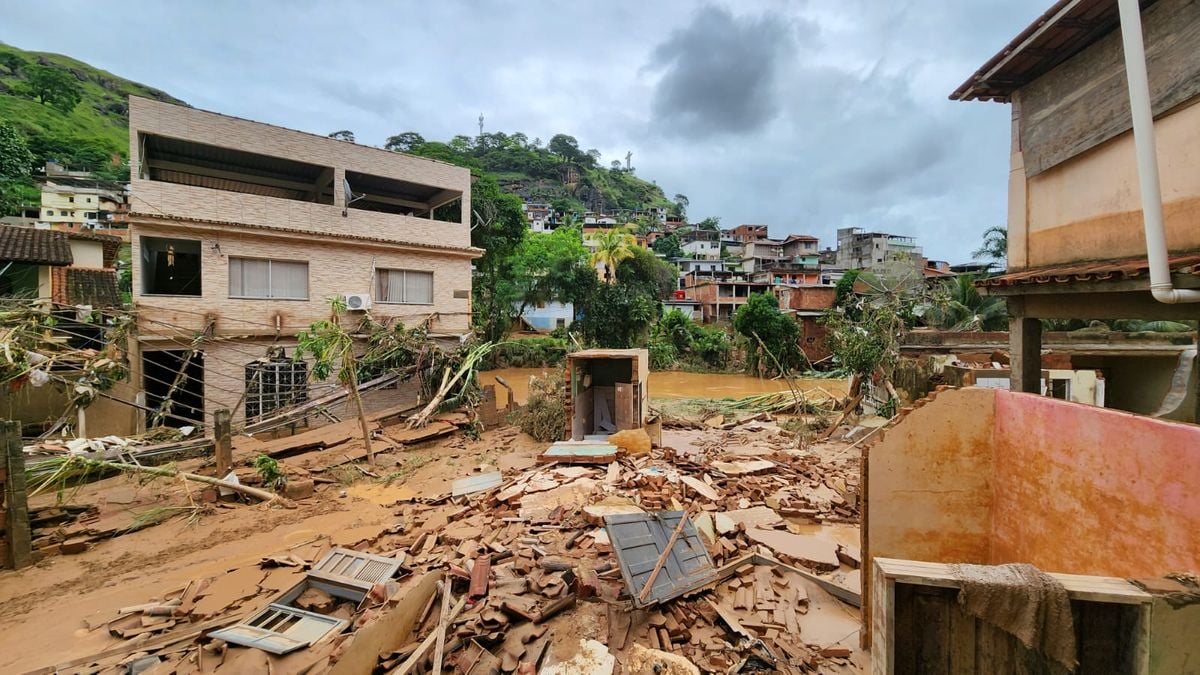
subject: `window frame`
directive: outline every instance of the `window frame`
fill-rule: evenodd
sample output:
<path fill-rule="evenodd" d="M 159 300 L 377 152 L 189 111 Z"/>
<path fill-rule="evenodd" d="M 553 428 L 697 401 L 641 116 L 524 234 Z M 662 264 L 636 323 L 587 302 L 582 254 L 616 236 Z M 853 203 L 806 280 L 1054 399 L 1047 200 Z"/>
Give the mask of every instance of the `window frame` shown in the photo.
<path fill-rule="evenodd" d="M 431 270 L 425 270 L 404 268 L 376 267 L 373 292 L 374 301 L 380 304 L 393 305 L 410 305 L 431 306 L 435 305 L 435 272 Z M 381 272 L 402 272 L 406 275 L 410 272 L 421 274 L 428 274 L 430 279 L 430 302 L 395 301 L 383 299 L 380 287 L 381 279 Z M 401 287 L 406 297 L 407 294 L 406 278 Z"/>
<path fill-rule="evenodd" d="M 204 238 L 197 238 L 170 236 L 155 235 L 138 235 L 137 241 L 139 264 L 139 281 L 137 285 L 141 290 L 139 297 L 167 297 L 190 298 L 202 298 L 204 281 Z M 187 242 L 195 242 L 198 246 L 197 254 L 199 261 L 199 276 L 200 292 L 194 294 L 151 292 L 145 290 L 148 270 L 145 261 L 141 259 L 147 240 L 170 242 L 174 241 Z"/>
<path fill-rule="evenodd" d="M 306 260 L 301 260 L 234 255 L 230 255 L 227 264 L 228 279 L 227 292 L 228 299 L 265 300 L 291 301 L 308 302 L 311 297 L 311 285 L 309 273 L 310 262 Z M 232 269 L 234 260 L 264 262 L 268 263 L 267 278 L 268 296 L 234 295 L 232 291 Z M 269 295 L 274 293 L 272 270 L 272 266 L 274 262 L 294 264 L 303 264 L 306 270 L 305 279 L 305 297 L 284 297 Z"/>
<path fill-rule="evenodd" d="M 262 419 L 274 412 L 308 401 L 310 380 L 309 364 L 302 359 L 280 358 L 273 358 L 267 361 L 254 361 L 245 365 L 244 370 L 245 397 L 243 410 L 245 419 L 255 421 Z M 254 377 L 257 372 L 260 376 L 256 382 Z"/>

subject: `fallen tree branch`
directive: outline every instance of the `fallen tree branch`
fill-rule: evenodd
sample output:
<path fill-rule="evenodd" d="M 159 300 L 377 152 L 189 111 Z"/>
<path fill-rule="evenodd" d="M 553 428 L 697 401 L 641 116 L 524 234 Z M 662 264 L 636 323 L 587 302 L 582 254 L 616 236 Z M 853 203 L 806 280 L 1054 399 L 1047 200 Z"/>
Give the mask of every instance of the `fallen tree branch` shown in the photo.
<path fill-rule="evenodd" d="M 289 508 L 295 507 L 292 502 L 273 492 L 212 477 L 180 471 L 170 466 L 156 467 L 120 462 L 90 459 L 81 456 L 74 455 L 65 457 L 49 459 L 38 464 L 27 472 L 27 479 L 34 487 L 28 496 L 33 496 L 54 488 L 61 488 L 70 482 L 81 481 L 92 475 L 113 471 L 125 473 L 135 473 L 161 477 L 178 477 L 188 481 L 203 483 L 226 489 L 270 503 L 277 503 Z"/>
<path fill-rule="evenodd" d="M 456 385 L 462 382 L 465 388 L 474 376 L 479 364 L 499 343 L 488 342 L 475 346 L 470 350 L 451 378 L 449 367 L 444 371 L 441 385 L 436 393 L 420 413 L 409 420 L 408 425 L 410 429 L 424 426 Z"/>

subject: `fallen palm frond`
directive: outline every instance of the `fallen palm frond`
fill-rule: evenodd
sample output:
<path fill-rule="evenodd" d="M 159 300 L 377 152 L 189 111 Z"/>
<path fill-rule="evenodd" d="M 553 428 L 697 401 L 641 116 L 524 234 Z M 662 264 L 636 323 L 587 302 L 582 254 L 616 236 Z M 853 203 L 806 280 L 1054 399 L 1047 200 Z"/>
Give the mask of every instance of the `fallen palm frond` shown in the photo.
<path fill-rule="evenodd" d="M 272 492 L 211 477 L 181 471 L 171 466 L 152 467 L 113 461 L 90 459 L 80 456 L 67 456 L 47 459 L 39 462 L 26 471 L 27 482 L 30 487 L 29 497 L 52 490 L 61 491 L 69 485 L 81 483 L 88 479 L 115 472 L 161 477 L 177 477 L 189 481 L 203 483 L 223 488 L 267 502 L 292 507 L 290 501 Z"/>
<path fill-rule="evenodd" d="M 136 513 L 131 524 L 123 531 L 129 533 L 158 524 L 178 515 L 188 514 L 187 522 L 190 526 L 197 524 L 206 510 L 204 506 L 193 505 L 184 506 L 169 506 L 155 507 Z"/>
<path fill-rule="evenodd" d="M 417 428 L 425 425 L 431 416 L 437 412 L 444 402 L 455 404 L 462 402 L 470 394 L 477 379 L 478 367 L 486 356 L 497 346 L 504 343 L 485 342 L 474 346 L 467 350 L 466 354 L 452 375 L 450 365 L 444 369 L 440 387 L 420 413 L 408 420 L 408 428 Z"/>
<path fill-rule="evenodd" d="M 724 399 L 711 402 L 715 412 L 737 412 L 760 413 L 826 413 L 831 411 L 834 399 L 830 397 L 823 400 L 814 400 L 805 394 L 812 393 L 790 390 L 753 395 L 738 399 Z"/>

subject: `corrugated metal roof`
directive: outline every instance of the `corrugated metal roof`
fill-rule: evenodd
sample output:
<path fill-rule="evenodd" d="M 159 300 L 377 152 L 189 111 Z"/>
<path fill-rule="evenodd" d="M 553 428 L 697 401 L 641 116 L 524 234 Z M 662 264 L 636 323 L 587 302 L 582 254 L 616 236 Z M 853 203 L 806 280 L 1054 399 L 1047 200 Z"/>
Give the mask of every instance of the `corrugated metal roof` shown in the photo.
<path fill-rule="evenodd" d="M 978 280 L 975 285 L 981 287 L 998 287 L 1053 283 L 1118 281 L 1139 278 L 1148 275 L 1148 260 L 1144 257 L 1082 262 L 1030 269 Z M 1200 253 L 1175 254 L 1169 257 L 1169 264 L 1173 273 L 1200 275 Z"/>
<path fill-rule="evenodd" d="M 71 265 L 73 260 L 67 232 L 8 225 L 1 225 L 0 230 L 0 261 L 59 266 Z"/>
<path fill-rule="evenodd" d="M 1013 92 L 1047 72 L 1118 27 L 1119 21 L 1116 0 L 1059 0 L 1055 4 L 1019 34 L 1006 46 L 991 58 L 948 97 L 953 100 L 986 100 L 1009 103 Z M 1142 11 L 1156 0 L 1142 0 Z"/>

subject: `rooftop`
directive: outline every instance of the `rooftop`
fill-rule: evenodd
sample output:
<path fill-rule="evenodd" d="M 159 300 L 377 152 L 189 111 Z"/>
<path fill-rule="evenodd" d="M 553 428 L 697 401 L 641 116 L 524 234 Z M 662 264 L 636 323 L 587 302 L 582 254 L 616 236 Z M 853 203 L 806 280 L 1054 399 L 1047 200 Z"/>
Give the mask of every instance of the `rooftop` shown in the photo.
<path fill-rule="evenodd" d="M 1058 0 L 1054 5 L 1034 21 L 950 94 L 950 100 L 965 101 L 974 100 L 1010 102 L 1012 93 L 1041 76 L 1119 26 L 1117 3 L 1113 0 Z M 1142 10 L 1153 4 L 1155 0 L 1141 0 Z"/>
<path fill-rule="evenodd" d="M 41 265 L 64 266 L 74 263 L 67 232 L 8 225 L 0 225 L 0 261 L 36 264 Z"/>
<path fill-rule="evenodd" d="M 977 280 L 975 284 L 980 287 L 993 288 L 1043 284 L 1062 284 L 1079 281 L 1096 282 L 1149 279 L 1148 258 L 1140 257 L 1083 262 L 1029 269 Z M 1200 278 L 1200 252 L 1173 255 L 1167 260 L 1174 274 L 1189 274 Z"/>

